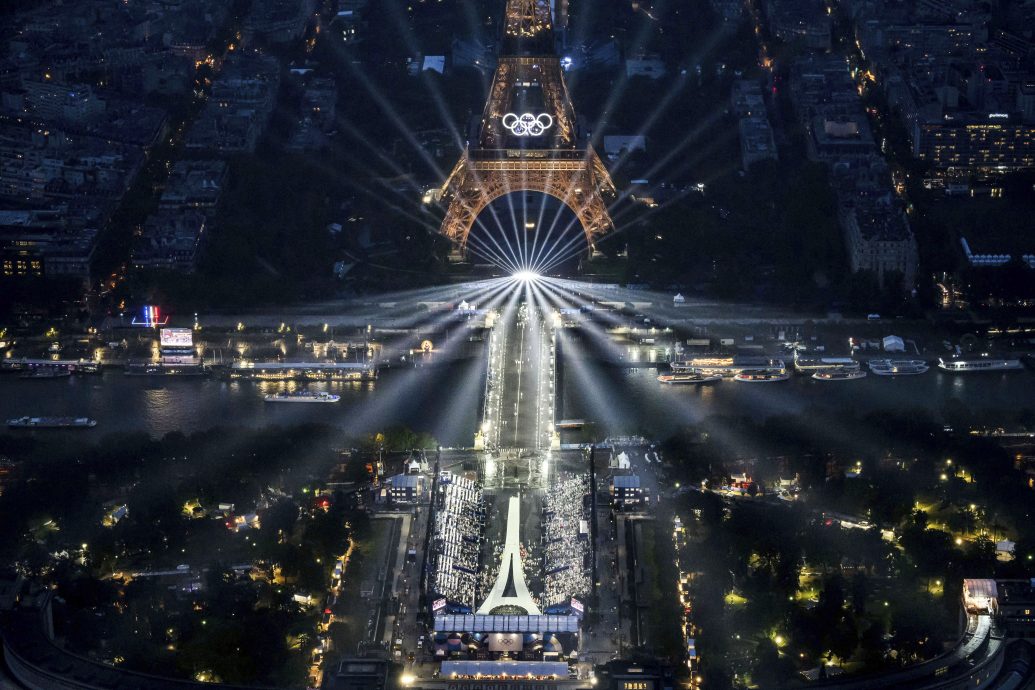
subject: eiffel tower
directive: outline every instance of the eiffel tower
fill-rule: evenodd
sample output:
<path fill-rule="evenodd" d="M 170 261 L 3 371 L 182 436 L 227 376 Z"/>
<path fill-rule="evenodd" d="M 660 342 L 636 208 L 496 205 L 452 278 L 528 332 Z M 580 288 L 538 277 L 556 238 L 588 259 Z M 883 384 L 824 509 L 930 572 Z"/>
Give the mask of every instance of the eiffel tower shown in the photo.
<path fill-rule="evenodd" d="M 478 139 L 470 144 L 442 187 L 442 196 L 451 200 L 440 231 L 454 242 L 454 257 L 463 258 L 471 229 L 480 212 L 493 201 L 512 192 L 533 191 L 550 195 L 567 205 L 579 219 L 589 245 L 614 227 L 603 198 L 614 194 L 615 188 L 603 163 L 587 141 L 580 140 L 576 128 L 575 115 L 555 50 L 549 0 L 507 0 L 503 38 L 498 63 L 481 121 Z"/>

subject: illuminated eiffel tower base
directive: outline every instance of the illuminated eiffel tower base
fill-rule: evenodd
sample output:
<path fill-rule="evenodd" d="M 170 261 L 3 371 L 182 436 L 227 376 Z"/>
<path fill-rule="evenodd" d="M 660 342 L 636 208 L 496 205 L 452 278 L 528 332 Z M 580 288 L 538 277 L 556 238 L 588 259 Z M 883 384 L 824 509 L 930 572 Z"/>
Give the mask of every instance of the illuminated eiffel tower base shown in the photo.
<path fill-rule="evenodd" d="M 440 231 L 454 243 L 454 258 L 465 258 L 469 234 L 480 213 L 494 201 L 510 193 L 533 191 L 554 197 L 571 209 L 579 220 L 589 245 L 614 227 L 604 197 L 614 195 L 615 187 L 604 165 L 589 143 L 578 136 L 574 111 L 566 87 L 559 57 L 555 54 L 549 0 L 508 0 L 500 56 L 476 141 L 470 144 L 441 189 L 442 197 L 450 202 Z"/>

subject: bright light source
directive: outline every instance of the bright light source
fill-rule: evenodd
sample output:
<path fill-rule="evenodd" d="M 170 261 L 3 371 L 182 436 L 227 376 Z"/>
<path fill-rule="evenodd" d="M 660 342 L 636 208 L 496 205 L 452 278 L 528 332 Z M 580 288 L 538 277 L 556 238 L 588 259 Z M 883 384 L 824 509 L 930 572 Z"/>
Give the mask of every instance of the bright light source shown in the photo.
<path fill-rule="evenodd" d="M 401 681 L 403 685 L 408 686 L 412 685 L 416 682 L 416 677 L 411 674 L 405 674 L 401 677 Z"/>
<path fill-rule="evenodd" d="M 532 282 L 538 279 L 541 276 L 536 272 L 528 269 L 518 271 L 512 274 L 513 278 L 521 282 Z"/>

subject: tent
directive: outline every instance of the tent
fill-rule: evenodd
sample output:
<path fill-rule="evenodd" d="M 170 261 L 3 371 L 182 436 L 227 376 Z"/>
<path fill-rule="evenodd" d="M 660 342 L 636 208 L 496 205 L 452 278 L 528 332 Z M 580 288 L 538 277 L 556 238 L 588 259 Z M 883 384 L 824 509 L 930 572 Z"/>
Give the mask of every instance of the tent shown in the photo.
<path fill-rule="evenodd" d="M 890 335 L 883 338 L 883 347 L 886 352 L 904 352 L 905 350 L 904 341 L 899 337 L 894 335 Z"/>
<path fill-rule="evenodd" d="M 1014 541 L 1008 540 L 1003 540 L 996 543 L 996 555 L 998 560 L 1007 561 L 1014 559 L 1016 545 Z"/>

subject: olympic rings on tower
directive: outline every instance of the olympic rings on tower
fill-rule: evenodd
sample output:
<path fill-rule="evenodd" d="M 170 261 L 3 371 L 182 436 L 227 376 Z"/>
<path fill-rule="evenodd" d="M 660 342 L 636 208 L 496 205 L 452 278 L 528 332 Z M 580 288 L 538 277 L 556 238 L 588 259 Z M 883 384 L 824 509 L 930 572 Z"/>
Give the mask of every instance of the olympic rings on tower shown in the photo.
<path fill-rule="evenodd" d="M 537 137 L 543 135 L 554 123 L 553 117 L 547 113 L 542 113 L 537 116 L 531 113 L 516 114 L 507 112 L 502 118 L 502 125 L 515 136 L 522 137 L 526 136 Z"/>

